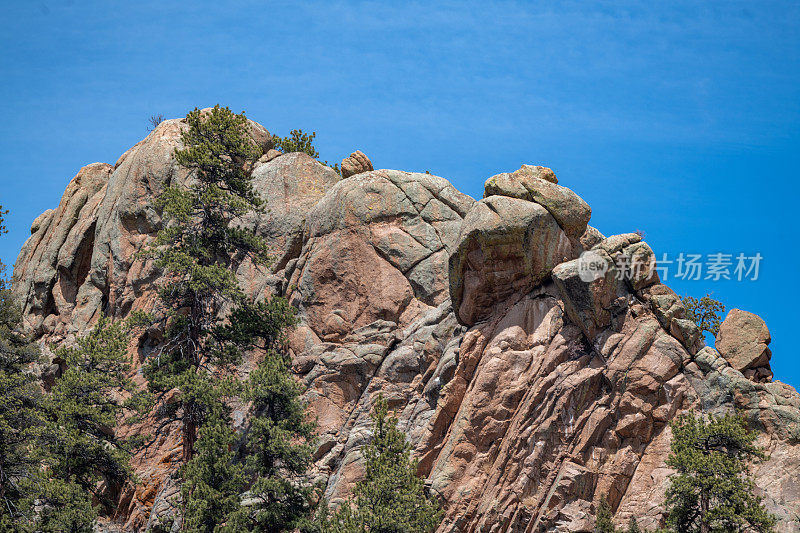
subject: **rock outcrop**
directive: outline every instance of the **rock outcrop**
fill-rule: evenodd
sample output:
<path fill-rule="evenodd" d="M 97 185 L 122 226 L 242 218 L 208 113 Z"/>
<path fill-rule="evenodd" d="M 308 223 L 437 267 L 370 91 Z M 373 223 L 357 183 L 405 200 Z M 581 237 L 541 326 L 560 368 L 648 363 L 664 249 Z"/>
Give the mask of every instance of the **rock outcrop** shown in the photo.
<path fill-rule="evenodd" d="M 362 152 L 357 150 L 348 157 L 342 160 L 341 165 L 341 173 L 343 178 L 347 178 L 357 174 L 374 170 L 372 163 L 368 157 Z"/>
<path fill-rule="evenodd" d="M 747 377 L 759 381 L 770 381 L 773 375 L 769 363 L 771 356 L 771 352 L 768 346 L 771 341 L 771 337 L 766 324 L 760 317 L 751 313 L 737 309 L 732 309 L 720 326 L 715 345 L 721 356 L 730 363 L 732 367 L 741 372 Z"/>
<path fill-rule="evenodd" d="M 756 468 L 757 483 L 784 531 L 793 531 L 800 509 L 800 396 L 790 387 L 770 378 L 767 328 L 758 317 L 734 309 L 725 321 L 714 349 L 706 346 L 675 293 L 658 281 L 653 251 L 636 233 L 605 237 L 588 224 L 591 212 L 583 199 L 559 184 L 550 168 L 529 166 L 487 180 L 485 198 L 474 202 L 440 176 L 376 169 L 353 154 L 344 179 L 303 153 L 267 153 L 253 167 L 256 188 L 268 202 L 269 211 L 244 221 L 269 240 L 275 260 L 268 269 L 245 263 L 238 266 L 237 277 L 251 295 L 285 295 L 298 310 L 300 322 L 288 338 L 294 369 L 320 427 L 314 474 L 334 505 L 347 496 L 364 469 L 360 449 L 370 436 L 370 408 L 379 392 L 387 398 L 419 461 L 419 471 L 443 502 L 446 515 L 439 532 L 591 531 L 599 497 L 607 493 L 619 526 L 635 515 L 643 527 L 656 527 L 662 519 L 670 436 L 669 421 L 689 408 L 715 412 L 738 408 L 758 430 L 771 458 Z M 167 185 L 187 179 L 171 154 L 180 143 L 181 120 L 165 121 L 111 166 L 98 163 L 84 167 L 70 183 L 58 207 L 36 218 L 14 269 L 15 290 L 24 306 L 25 322 L 43 343 L 69 342 L 86 331 L 103 312 L 120 319 L 136 309 L 153 310 L 158 270 L 136 253 L 153 238 L 162 221 L 152 199 Z M 174 474 L 180 463 L 178 428 L 133 461 L 139 482 L 122 490 L 117 514 L 109 519 L 108 528 L 142 532 L 161 517 L 177 512 Z M 160 341 L 152 331 L 131 343 L 132 360 L 138 368 Z M 269 149 L 267 130 L 252 122 L 251 133 Z M 147 423 L 117 429 L 128 435 L 146 430 Z"/>

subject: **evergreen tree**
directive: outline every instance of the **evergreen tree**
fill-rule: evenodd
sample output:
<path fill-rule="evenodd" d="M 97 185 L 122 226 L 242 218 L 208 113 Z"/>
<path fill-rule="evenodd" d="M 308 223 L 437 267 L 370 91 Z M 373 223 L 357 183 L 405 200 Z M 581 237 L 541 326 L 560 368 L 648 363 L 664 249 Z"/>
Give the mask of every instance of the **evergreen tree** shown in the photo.
<path fill-rule="evenodd" d="M 298 129 L 291 131 L 289 136 L 282 138 L 276 135 L 272 139 L 275 147 L 285 153 L 300 152 L 304 153 L 315 159 L 319 160 L 319 154 L 313 145 L 313 141 L 316 136 L 315 132 L 308 134 Z M 341 175 L 341 171 L 338 164 L 331 165 L 325 160 L 323 164 L 333 169 L 336 173 Z"/>
<path fill-rule="evenodd" d="M 25 370 L 40 359 L 38 347 L 22 332 L 21 313 L 12 298 L 11 291 L 4 276 L 5 266 L 0 262 L 0 531 L 16 531 L 21 523 L 33 519 L 26 511 L 24 503 L 35 487 L 30 481 L 37 468 L 37 462 L 33 455 L 36 428 L 41 424 L 40 409 L 41 396 L 34 374 Z M 2 216 L 8 213 L 0 205 L 0 235 L 6 232 Z"/>
<path fill-rule="evenodd" d="M 114 323 L 103 316 L 87 336 L 78 339 L 75 347 L 62 347 L 55 352 L 65 363 L 65 369 L 41 404 L 44 422 L 40 430 L 39 459 L 42 467 L 39 485 L 43 490 L 39 497 L 42 506 L 39 529 L 67 530 L 66 526 L 56 527 L 59 523 L 73 523 L 69 530 L 76 531 L 90 530 L 95 514 L 91 506 L 92 499 L 110 510 L 116 493 L 132 475 L 129 460 L 133 443 L 115 436 L 114 428 L 127 411 L 134 412 L 141 407 L 143 399 L 127 374 L 130 370 L 127 351 L 130 330 L 141 317 L 135 315 L 130 320 Z"/>
<path fill-rule="evenodd" d="M 615 528 L 613 522 L 613 513 L 610 505 L 607 500 L 607 497 L 604 493 L 601 497 L 598 507 L 594 529 L 594 533 L 615 533 Z"/>
<path fill-rule="evenodd" d="M 261 153 L 260 148 L 249 138 L 245 114 L 236 115 L 227 108 L 216 106 L 207 114 L 197 109 L 187 114 L 185 121 L 188 127 L 181 134 L 184 148 L 174 150 L 177 162 L 191 171 L 191 182 L 187 187 L 169 186 L 158 198 L 165 224 L 148 252 L 166 275 L 159 294 L 166 310 L 166 338 L 160 353 L 147 361 L 144 370 L 151 389 L 160 398 L 176 388 L 180 393 L 176 400 L 160 409 L 167 421 L 180 421 L 182 428 L 182 457 L 185 463 L 192 459 L 198 427 L 213 409 L 220 396 L 215 390 L 216 377 L 241 359 L 241 352 L 237 345 L 219 336 L 221 313 L 226 307 L 238 305 L 246 301 L 231 267 L 232 263 L 248 257 L 256 263 L 266 263 L 267 248 L 264 240 L 237 224 L 246 213 L 263 210 L 263 202 L 253 188 L 249 169 Z"/>
<path fill-rule="evenodd" d="M 177 388 L 177 399 L 161 409 L 167 422 L 182 422 L 184 522 L 188 531 L 292 530 L 300 512 L 308 512 L 308 488 L 289 477 L 302 475 L 310 463 L 311 426 L 305 422 L 299 393 L 280 345 L 285 329 L 295 323 L 292 309 L 282 297 L 256 302 L 245 296 L 235 277 L 234 268 L 248 257 L 256 266 L 268 262 L 266 241 L 239 224 L 244 214 L 263 211 L 263 202 L 253 188 L 250 170 L 262 151 L 248 138 L 246 117 L 217 106 L 208 113 L 194 110 L 186 116 L 187 129 L 182 133 L 184 148 L 174 152 L 178 163 L 192 171 L 192 180 L 187 187 L 168 187 L 158 199 L 166 223 L 149 252 L 166 274 L 159 296 L 166 307 L 167 334 L 161 352 L 147 361 L 144 371 L 152 391 L 161 396 Z M 233 430 L 228 403 L 237 397 L 252 403 L 254 415 L 245 440 Z M 267 355 L 245 385 L 237 382 L 232 371 L 245 353 L 255 351 Z M 240 496 L 249 485 L 248 499 L 243 507 Z"/>
<path fill-rule="evenodd" d="M 305 153 L 315 159 L 319 159 L 319 154 L 313 145 L 313 141 L 316 135 L 316 131 L 308 134 L 298 129 L 291 131 L 289 136 L 282 138 L 278 136 L 273 136 L 273 142 L 278 149 L 285 153 L 300 152 Z"/>
<path fill-rule="evenodd" d="M 354 501 L 342 505 L 332 517 L 323 510 L 318 523 L 322 533 L 426 533 L 434 531 L 441 521 L 442 514 L 437 502 L 425 493 L 423 480 L 416 475 L 417 463 L 410 458 L 410 447 L 403 434 L 397 427 L 397 419 L 388 415 L 387 401 L 380 395 L 373 410 L 373 440 L 363 449 L 366 464 L 365 478 L 357 484 L 354 490 Z"/>
<path fill-rule="evenodd" d="M 642 533 L 642 531 L 638 524 L 637 520 L 633 517 L 631 517 L 629 521 L 628 529 L 628 533 Z"/>
<path fill-rule="evenodd" d="M 720 314 L 724 313 L 725 307 L 722 303 L 711 298 L 711 293 L 699 299 L 689 296 L 680 297 L 686 311 L 686 318 L 693 321 L 701 331 L 710 333 L 714 336 L 718 335 L 721 322 Z"/>
<path fill-rule="evenodd" d="M 242 464 L 236 461 L 234 446 L 236 437 L 232 428 L 228 410 L 222 402 L 217 402 L 200 429 L 199 438 L 196 443 L 196 455 L 183 467 L 184 484 L 182 488 L 185 505 L 184 531 L 195 533 L 211 533 L 230 520 L 230 516 L 240 508 L 240 494 L 245 490 L 245 480 Z"/>
<path fill-rule="evenodd" d="M 38 480 L 38 489 L 35 498 L 30 498 L 26 503 L 29 510 L 40 507 L 30 521 L 23 525 L 20 529 L 26 533 L 93 533 L 98 511 L 93 507 L 86 491 L 75 481 L 48 477 L 44 472 L 33 478 Z"/>
<path fill-rule="evenodd" d="M 670 455 L 666 463 L 677 471 L 670 480 L 666 496 L 668 523 L 672 528 L 683 533 L 742 532 L 750 531 L 762 533 L 774 531 L 775 517 L 767 512 L 760 497 L 754 494 L 755 485 L 749 472 L 748 461 L 765 459 L 765 455 L 762 449 L 755 445 L 756 434 L 747 430 L 741 417 L 729 414 L 722 416 L 709 415 L 707 418 L 690 413 L 681 416 L 671 424 L 673 434 Z"/>
<path fill-rule="evenodd" d="M 226 332 L 229 338 L 236 339 L 241 346 L 260 350 L 266 355 L 250 375 L 241 398 L 251 404 L 250 426 L 246 433 L 241 455 L 245 457 L 245 473 L 252 482 L 248 492 L 248 504 L 240 508 L 230 519 L 228 530 L 233 532 L 248 531 L 294 531 L 310 511 L 311 489 L 304 476 L 311 464 L 313 435 L 316 425 L 306 419 L 305 406 L 300 398 L 301 390 L 291 374 L 290 363 L 284 344 L 286 329 L 294 325 L 296 321 L 293 308 L 283 298 L 274 298 L 269 301 L 239 308 L 232 315 L 231 324 Z"/>

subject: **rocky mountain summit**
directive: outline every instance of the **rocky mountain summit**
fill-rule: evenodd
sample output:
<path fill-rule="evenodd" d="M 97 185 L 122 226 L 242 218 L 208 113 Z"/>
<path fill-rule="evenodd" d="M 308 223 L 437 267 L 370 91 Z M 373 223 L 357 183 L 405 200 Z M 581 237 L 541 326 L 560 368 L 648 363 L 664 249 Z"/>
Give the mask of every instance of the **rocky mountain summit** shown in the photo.
<path fill-rule="evenodd" d="M 320 428 L 314 470 L 330 502 L 342 501 L 364 470 L 360 450 L 370 433 L 369 410 L 380 391 L 395 411 L 419 461 L 419 472 L 445 504 L 441 532 L 591 531 L 599 497 L 606 494 L 620 526 L 634 515 L 645 528 L 660 524 L 669 467 L 670 420 L 685 410 L 721 411 L 737 408 L 760 434 L 770 459 L 754 467 L 757 483 L 783 531 L 797 531 L 800 514 L 800 395 L 791 387 L 771 379 L 768 326 L 757 316 L 733 309 L 721 326 L 715 349 L 707 347 L 676 294 L 658 280 L 652 249 L 635 233 L 606 237 L 588 225 L 592 209 L 546 167 L 528 166 L 487 179 L 484 198 L 477 201 L 457 191 L 446 179 L 428 174 L 373 169 L 372 162 L 360 151 L 341 162 L 344 178 L 305 154 L 268 151 L 253 168 L 254 184 L 270 209 L 244 222 L 269 240 L 275 260 L 268 269 L 243 262 L 236 274 L 251 295 L 284 295 L 299 311 L 300 322 L 289 337 L 294 372 L 307 388 L 306 398 Z M 57 208 L 39 215 L 14 267 L 15 292 L 24 306 L 24 320 L 42 344 L 74 341 L 104 314 L 120 320 L 136 310 L 152 311 L 156 299 L 154 281 L 160 273 L 137 253 L 152 240 L 162 221 L 152 199 L 166 186 L 187 179 L 172 153 L 180 142 L 181 120 L 166 120 L 112 165 L 98 162 L 84 167 L 70 182 Z M 177 487 L 173 478 L 181 457 L 178 427 L 133 460 L 139 484 L 122 489 L 113 528 L 140 532 L 176 510 Z M 137 369 L 160 342 L 160 332 L 149 329 L 129 347 Z M 42 371 L 45 384 L 60 372 L 62 361 L 53 357 Z M 266 148 L 270 133 L 251 122 L 251 136 Z M 146 423 L 117 428 L 127 434 L 148 430 Z M 603 267 L 586 276 L 586 257 Z M 250 360 L 239 369 L 244 376 L 253 366 Z M 645 266 L 621 272 L 623 264 Z"/>

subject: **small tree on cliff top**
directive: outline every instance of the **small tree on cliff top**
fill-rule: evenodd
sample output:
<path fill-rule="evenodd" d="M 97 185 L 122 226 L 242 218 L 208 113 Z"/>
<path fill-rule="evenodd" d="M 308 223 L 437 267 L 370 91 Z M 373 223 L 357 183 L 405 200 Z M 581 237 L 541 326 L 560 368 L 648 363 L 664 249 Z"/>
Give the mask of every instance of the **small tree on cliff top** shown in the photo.
<path fill-rule="evenodd" d="M 685 307 L 686 311 L 686 318 L 693 321 L 701 331 L 711 333 L 714 337 L 718 334 L 721 323 L 721 319 L 720 315 L 725 312 L 725 306 L 720 302 L 711 298 L 711 293 L 699 299 L 689 296 L 680 297 Z"/>
<path fill-rule="evenodd" d="M 754 494 L 755 485 L 748 469 L 748 461 L 765 459 L 764 451 L 754 444 L 756 434 L 747 430 L 741 417 L 729 414 L 722 416 L 710 415 L 706 418 L 689 413 L 681 416 L 671 424 L 673 436 L 671 444 L 671 453 L 666 463 L 677 471 L 672 477 L 666 495 L 668 523 L 673 529 L 682 533 L 753 532 L 765 533 L 774 531 L 775 517 L 769 514 L 763 505 L 762 498 Z"/>
<path fill-rule="evenodd" d="M 319 154 L 313 145 L 313 141 L 316 136 L 316 131 L 309 134 L 298 129 L 291 131 L 289 136 L 282 138 L 280 136 L 274 135 L 272 139 L 274 146 L 285 153 L 298 152 L 304 153 L 315 159 L 319 160 Z M 323 161 L 323 164 L 333 169 L 336 173 L 341 175 L 341 170 L 338 164 L 330 165 L 327 161 Z"/>

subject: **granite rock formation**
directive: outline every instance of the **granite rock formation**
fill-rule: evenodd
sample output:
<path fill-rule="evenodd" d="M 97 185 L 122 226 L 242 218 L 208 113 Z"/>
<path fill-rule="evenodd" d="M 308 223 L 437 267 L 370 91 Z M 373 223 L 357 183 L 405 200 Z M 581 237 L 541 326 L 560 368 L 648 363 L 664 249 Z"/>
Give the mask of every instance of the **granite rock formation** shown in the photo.
<path fill-rule="evenodd" d="M 445 517 L 439 532 L 483 531 L 488 532 L 591 531 L 599 497 L 606 493 L 620 527 L 634 515 L 645 528 L 661 522 L 670 438 L 669 421 L 686 409 L 721 411 L 737 407 L 758 430 L 771 457 L 754 471 L 769 508 L 780 517 L 780 531 L 794 531 L 800 511 L 800 395 L 790 386 L 773 381 L 769 366 L 769 331 L 757 316 L 735 310 L 725 319 L 715 349 L 706 346 L 676 295 L 649 268 L 622 273 L 619 264 L 652 265 L 655 255 L 636 233 L 606 237 L 588 224 L 591 210 L 579 196 L 559 184 L 550 168 L 529 166 L 488 179 L 484 199 L 473 201 L 441 177 L 393 170 L 374 170 L 357 156 L 343 178 L 303 153 L 267 153 L 254 166 L 255 187 L 268 202 L 269 211 L 244 221 L 269 240 L 275 260 L 269 269 L 242 263 L 236 274 L 251 295 L 284 295 L 299 311 L 300 323 L 289 337 L 294 372 L 307 387 L 306 399 L 320 426 L 314 474 L 334 505 L 347 495 L 364 470 L 360 450 L 370 433 L 369 409 L 379 391 L 387 398 L 420 461 L 419 472 L 444 503 Z M 187 179 L 171 154 L 180 141 L 181 120 L 167 120 L 112 165 L 96 163 L 83 168 L 69 184 L 59 205 L 36 218 L 14 268 L 15 292 L 24 306 L 25 322 L 43 344 L 74 341 L 104 313 L 116 319 L 155 306 L 154 281 L 160 274 L 136 253 L 152 240 L 162 221 L 152 199 L 167 185 Z M 143 531 L 160 517 L 174 513 L 180 432 L 176 430 L 133 461 L 140 482 L 120 492 L 118 511 L 106 524 L 108 530 Z M 158 332 L 148 331 L 131 343 L 131 357 L 137 368 L 159 342 Z M 603 268 L 589 280 L 581 271 L 588 253 Z M 268 150 L 269 132 L 252 122 L 252 136 Z M 147 423 L 117 429 L 125 434 L 146 430 Z M 53 360 L 48 372 L 57 372 L 58 361 Z"/>

